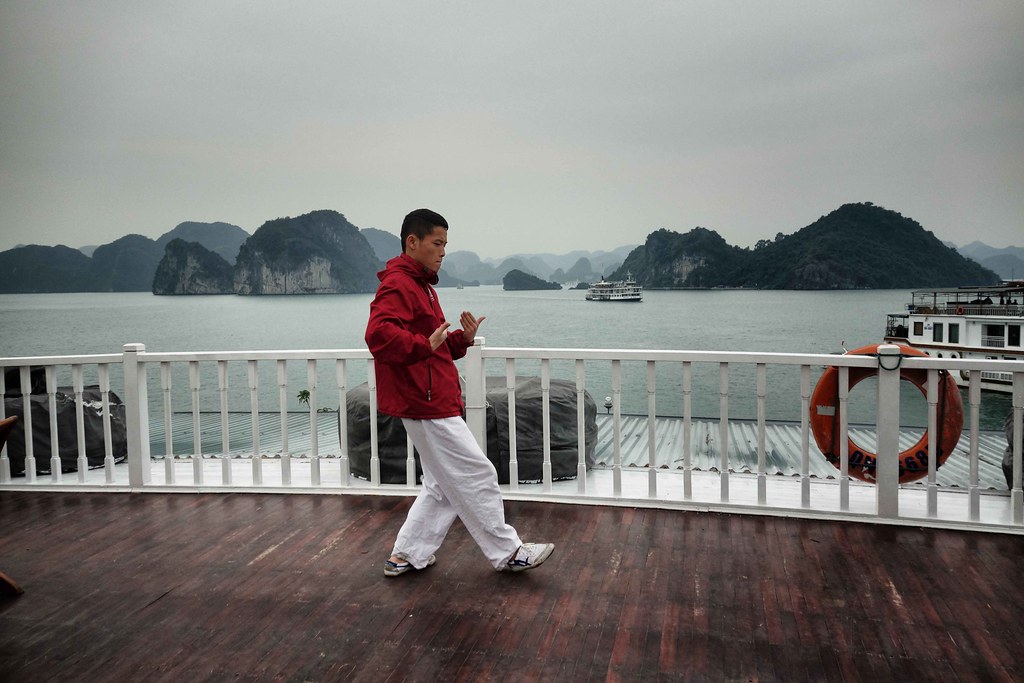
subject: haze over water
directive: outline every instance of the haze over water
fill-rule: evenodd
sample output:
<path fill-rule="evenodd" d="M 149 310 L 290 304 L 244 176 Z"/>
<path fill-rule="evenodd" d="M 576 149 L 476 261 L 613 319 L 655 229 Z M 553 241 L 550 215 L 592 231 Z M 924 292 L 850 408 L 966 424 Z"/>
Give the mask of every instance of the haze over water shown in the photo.
<path fill-rule="evenodd" d="M 586 302 L 583 291 L 508 292 L 492 287 L 438 290 L 447 319 L 456 324 L 461 309 L 487 318 L 480 329 L 488 347 L 695 350 L 810 353 L 832 353 L 882 341 L 887 313 L 902 311 L 910 295 L 902 290 L 798 291 L 730 290 L 645 291 L 642 303 Z M 0 309 L 6 322 L 0 336 L 0 357 L 118 353 L 124 343 L 141 342 L 152 352 L 329 349 L 364 349 L 363 334 L 372 295 L 159 297 L 146 293 L 0 295 Z M 769 367 L 768 419 L 799 420 L 800 410 L 798 371 Z M 730 365 L 730 418 L 751 419 L 756 417 L 753 367 Z M 717 417 L 719 411 L 718 366 L 706 363 L 694 366 L 694 416 Z M 680 365 L 658 364 L 657 413 L 681 415 Z M 623 410 L 645 414 L 647 403 L 643 363 L 623 365 Z M 611 388 L 608 363 L 587 362 L 587 388 L 600 407 Z M 1007 397 L 985 394 L 982 428 L 999 429 L 1010 405 Z M 865 381 L 852 392 L 852 419 L 872 421 L 873 385 Z M 337 406 L 333 363 L 321 363 L 317 373 L 322 406 Z M 916 389 L 905 387 L 903 424 L 922 424 L 925 404 Z M 243 364 L 233 364 L 230 385 L 238 396 L 231 409 L 248 410 Z M 276 410 L 277 396 L 272 364 L 261 364 L 261 385 L 272 391 L 260 408 Z M 301 388 L 306 382 L 304 363 L 289 363 L 289 387 Z M 216 375 L 209 367 L 203 386 L 210 409 L 216 410 Z M 553 376 L 573 379 L 575 371 L 571 363 L 552 363 Z M 351 363 L 349 386 L 365 380 L 365 369 Z M 539 363 L 519 362 L 518 374 L 539 374 Z M 505 375 L 503 364 L 488 365 L 488 374 Z M 176 387 L 187 387 L 187 378 L 175 378 Z M 813 367 L 812 386 L 821 368 Z"/>

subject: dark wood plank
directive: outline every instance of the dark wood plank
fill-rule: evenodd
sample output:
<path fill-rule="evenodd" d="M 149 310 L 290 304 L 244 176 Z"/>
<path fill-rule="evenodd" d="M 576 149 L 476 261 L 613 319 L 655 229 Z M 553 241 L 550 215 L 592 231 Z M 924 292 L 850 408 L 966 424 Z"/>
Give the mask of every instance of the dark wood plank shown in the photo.
<path fill-rule="evenodd" d="M 0 496 L 0 565 L 26 589 L 24 595 L 0 599 L 0 680 L 463 680 L 846 680 L 1021 680 L 1024 596 L 1018 588 L 1024 565 L 1024 544 L 1018 536 L 642 509 L 510 502 L 507 516 L 527 540 L 554 540 L 559 549 L 543 568 L 522 574 L 495 573 L 460 523 L 453 526 L 433 568 L 386 580 L 380 569 L 411 501 L 405 497 L 247 494 L 102 494 L 3 492 Z"/>

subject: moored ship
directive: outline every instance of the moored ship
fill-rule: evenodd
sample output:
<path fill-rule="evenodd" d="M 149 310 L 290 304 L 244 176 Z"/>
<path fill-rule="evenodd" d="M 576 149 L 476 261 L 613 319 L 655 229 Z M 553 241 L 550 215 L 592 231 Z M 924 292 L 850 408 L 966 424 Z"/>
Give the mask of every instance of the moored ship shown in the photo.
<path fill-rule="evenodd" d="M 608 281 L 602 280 L 589 286 L 586 296 L 586 300 L 597 301 L 642 301 L 642 287 L 636 283 L 631 274 L 627 274 L 626 279 L 622 281 Z"/>
<path fill-rule="evenodd" d="M 938 358 L 999 359 L 1024 361 L 1024 348 L 1021 343 L 1021 328 L 1024 324 L 1024 279 L 999 285 L 915 290 L 905 312 L 888 314 L 884 341 L 907 344 Z M 981 372 L 981 389 L 1007 393 L 1012 390 L 1012 372 Z M 969 373 L 953 373 L 959 384 L 966 385 Z"/>

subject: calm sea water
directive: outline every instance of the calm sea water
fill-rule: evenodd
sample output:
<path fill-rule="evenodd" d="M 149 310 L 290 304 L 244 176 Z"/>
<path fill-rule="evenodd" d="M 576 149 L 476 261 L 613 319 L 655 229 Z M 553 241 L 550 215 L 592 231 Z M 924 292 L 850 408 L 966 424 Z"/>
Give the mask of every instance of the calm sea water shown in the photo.
<path fill-rule="evenodd" d="M 488 346 L 755 351 L 832 353 L 882 341 L 886 314 L 902 310 L 910 295 L 905 290 L 869 290 L 826 292 L 728 290 L 694 291 L 646 291 L 643 303 L 586 302 L 582 291 L 508 292 L 492 287 L 438 290 L 447 318 L 456 324 L 461 310 L 488 317 L 480 329 Z M 124 343 L 142 342 L 150 352 L 361 348 L 371 295 L 159 297 L 144 293 L 0 295 L 0 307 L 5 323 L 0 331 L 0 356 L 31 356 L 119 352 Z M 769 369 L 768 419 L 800 419 L 799 377 L 796 371 Z M 694 367 L 694 415 L 719 415 L 718 368 L 714 363 Z M 755 417 L 753 368 L 730 367 L 730 416 L 744 418 Z M 658 414 L 681 414 L 680 368 L 658 366 Z M 624 411 L 647 412 L 644 364 L 624 364 Z M 610 391 L 609 365 L 587 363 L 587 388 L 600 404 Z M 982 428 L 1000 428 L 1010 402 L 1005 397 L 985 395 Z M 852 392 L 854 421 L 871 422 L 873 388 L 865 381 Z M 904 398 L 904 424 L 923 424 L 925 401 L 909 385 Z M 238 367 L 229 378 L 239 410 L 248 410 L 243 367 Z M 318 372 L 323 405 L 329 405 L 334 366 L 326 363 Z M 204 381 L 206 407 L 217 410 L 215 370 L 208 368 Z M 275 409 L 277 396 L 272 366 L 260 378 L 268 393 L 265 408 Z M 289 388 L 305 385 L 305 368 L 303 363 L 290 363 Z M 553 375 L 574 378 L 572 363 L 552 366 Z M 536 374 L 538 366 L 516 367 L 521 374 Z M 353 368 L 350 385 L 363 380 L 359 369 Z M 176 387 L 188 387 L 184 374 L 174 380 Z M 487 372 L 504 375 L 504 366 L 496 365 Z M 151 398 L 159 381 L 151 378 Z"/>

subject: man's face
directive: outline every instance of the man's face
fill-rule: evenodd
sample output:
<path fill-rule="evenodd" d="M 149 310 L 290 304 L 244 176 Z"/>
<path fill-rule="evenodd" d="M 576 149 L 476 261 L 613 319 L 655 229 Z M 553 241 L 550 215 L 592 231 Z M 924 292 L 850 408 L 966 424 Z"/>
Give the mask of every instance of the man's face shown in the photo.
<path fill-rule="evenodd" d="M 408 246 L 406 252 L 411 257 L 426 268 L 436 273 L 440 270 L 447 242 L 447 231 L 444 227 L 436 226 L 432 233 L 421 240 L 414 235 L 410 235 L 407 239 Z"/>

